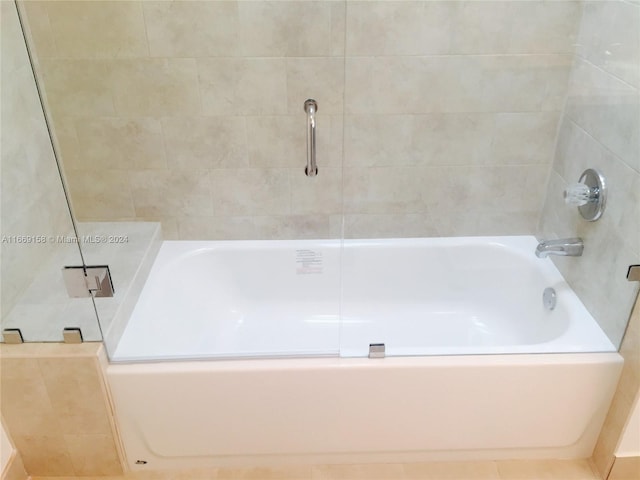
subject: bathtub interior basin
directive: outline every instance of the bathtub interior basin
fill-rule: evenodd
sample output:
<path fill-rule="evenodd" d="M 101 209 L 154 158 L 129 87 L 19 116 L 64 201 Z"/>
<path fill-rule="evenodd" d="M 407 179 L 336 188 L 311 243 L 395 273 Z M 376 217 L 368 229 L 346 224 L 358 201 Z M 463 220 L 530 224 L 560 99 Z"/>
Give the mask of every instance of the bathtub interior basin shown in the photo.
<path fill-rule="evenodd" d="M 167 359 L 317 356 L 367 357 L 371 343 L 384 343 L 387 356 L 470 354 L 575 352 L 615 352 L 615 348 L 551 262 L 534 256 L 537 240 L 531 236 L 410 239 L 267 241 L 164 241 L 132 315 L 110 358 L 112 362 Z M 557 294 L 557 308 L 548 311 L 541 300 L 544 288 L 553 287 Z"/>

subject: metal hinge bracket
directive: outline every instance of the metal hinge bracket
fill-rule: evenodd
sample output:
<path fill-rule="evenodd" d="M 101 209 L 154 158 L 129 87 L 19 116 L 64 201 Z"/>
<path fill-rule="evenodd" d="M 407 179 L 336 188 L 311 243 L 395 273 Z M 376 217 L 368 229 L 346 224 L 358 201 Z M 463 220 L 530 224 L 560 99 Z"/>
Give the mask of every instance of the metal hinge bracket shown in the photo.
<path fill-rule="evenodd" d="M 68 293 L 71 298 L 94 297 L 113 297 L 114 291 L 112 280 L 108 266 L 65 266 L 62 271 L 65 285 Z"/>
<path fill-rule="evenodd" d="M 369 344 L 369 353 L 368 357 L 371 358 L 384 358 L 385 356 L 385 344 L 383 343 L 375 343 L 373 344 Z"/>

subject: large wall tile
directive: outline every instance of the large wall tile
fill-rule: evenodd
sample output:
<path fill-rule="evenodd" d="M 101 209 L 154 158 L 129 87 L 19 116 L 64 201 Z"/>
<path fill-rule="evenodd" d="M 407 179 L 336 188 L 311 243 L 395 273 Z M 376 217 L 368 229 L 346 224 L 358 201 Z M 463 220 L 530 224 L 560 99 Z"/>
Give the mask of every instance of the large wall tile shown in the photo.
<path fill-rule="evenodd" d="M 111 79 L 115 107 L 119 115 L 143 116 L 188 115 L 200 113 L 201 107 L 199 94 L 197 69 L 195 59 L 189 58 L 172 58 L 168 59 L 152 59 L 120 60 L 110 63 Z"/>
<path fill-rule="evenodd" d="M 202 103 L 203 113 L 207 115 L 274 115 L 287 113 L 287 103 L 286 64 L 284 58 L 200 58 L 198 62 L 198 68 L 200 87 L 202 94 Z"/>
<path fill-rule="evenodd" d="M 305 100 L 311 98 L 317 101 L 318 111 L 324 114 L 341 114 L 343 109 L 344 62 L 342 58 L 322 57 L 315 58 L 287 58 L 286 63 L 287 102 L 289 114 L 297 114 L 302 110 Z"/>
<path fill-rule="evenodd" d="M 539 211 L 495 212 L 479 212 L 473 211 L 433 211 L 432 216 L 434 226 L 439 236 L 446 237 L 471 236 L 523 235 L 528 235 L 536 227 L 539 215 Z"/>
<path fill-rule="evenodd" d="M 75 214 L 81 218 L 90 218 L 108 220 L 113 220 L 125 218 L 134 218 L 135 214 L 129 182 L 130 171 L 124 170 L 110 170 L 88 171 L 73 171 L 66 173 Z"/>
<path fill-rule="evenodd" d="M 301 109 L 300 114 L 293 116 L 255 116 L 247 117 L 247 132 L 251 140 L 248 145 L 249 164 L 254 167 L 280 167 L 285 166 L 292 167 L 299 166 L 303 169 L 306 164 L 306 131 L 307 125 L 306 115 Z M 321 117 L 317 117 L 317 142 L 320 143 L 320 139 L 326 131 L 324 127 L 325 123 Z M 323 150 L 318 144 L 317 152 L 320 156 Z"/>
<path fill-rule="evenodd" d="M 121 463 L 111 434 L 94 435 L 88 434 L 81 434 L 77 435 L 65 435 L 64 440 L 74 468 L 75 473 L 78 477 L 89 476 L 94 476 L 119 475 L 122 471 Z"/>
<path fill-rule="evenodd" d="M 139 57 L 148 55 L 148 49 L 142 5 L 140 1 L 99 1 L 95 2 L 58 1 L 46 3 L 46 7 L 57 56 L 65 58 L 106 58 Z"/>
<path fill-rule="evenodd" d="M 210 172 L 213 203 L 213 210 L 216 215 L 242 216 L 247 215 L 266 215 L 273 214 L 286 215 L 291 212 L 291 191 L 288 170 L 279 168 L 251 168 L 249 169 L 217 169 Z"/>
<path fill-rule="evenodd" d="M 421 182 L 421 176 L 417 174 L 416 169 L 407 167 L 372 167 L 365 169 L 350 167 L 343 169 L 344 199 L 344 213 L 389 214 L 409 214 L 426 212 L 426 204 L 422 194 L 425 187 Z"/>
<path fill-rule="evenodd" d="M 35 49 L 40 59 L 44 58 L 57 56 L 57 51 L 47 9 L 51 2 L 44 0 L 33 0 L 23 4 L 28 21 L 27 23 Z"/>
<path fill-rule="evenodd" d="M 342 212 L 342 170 L 338 168 L 320 168 L 316 177 L 307 177 L 300 168 L 289 170 L 290 177 L 291 199 L 291 213 L 294 215 L 339 214 Z"/>
<path fill-rule="evenodd" d="M 239 53 L 238 2 L 234 1 L 181 1 L 177 2 L 155 1 L 143 1 L 146 28 L 151 56 L 162 57 L 223 57 L 234 56 Z"/>
<path fill-rule="evenodd" d="M 192 169 L 225 168 L 242 168 L 248 166 L 248 141 L 245 117 L 239 116 L 229 117 L 167 117 L 162 119 L 163 130 L 167 153 L 169 168 Z"/>
<path fill-rule="evenodd" d="M 67 434 L 111 434 L 111 427 L 107 413 L 104 407 L 103 394 L 101 387 L 101 381 L 93 358 L 45 358 L 37 360 L 39 365 L 53 409 L 58 413 L 58 420 L 60 424 L 60 433 Z"/>
<path fill-rule="evenodd" d="M 506 165 L 523 164 L 550 164 L 553 158 L 558 123 L 560 115 L 556 112 L 531 113 L 498 113 L 495 117 L 495 130 L 492 137 L 490 157 L 490 163 Z"/>
<path fill-rule="evenodd" d="M 345 165 L 378 166 L 426 165 L 473 165 L 490 163 L 494 160 L 489 155 L 494 129 L 495 119 L 493 114 L 432 114 L 428 115 L 350 115 L 346 116 L 345 143 Z"/>
<path fill-rule="evenodd" d="M 484 83 L 483 96 L 483 108 L 489 111 L 502 112 L 543 111 L 559 111 L 563 108 L 566 95 L 567 83 L 572 65 L 572 56 L 559 54 L 557 55 L 523 55 L 491 56 L 481 57 L 479 61 Z"/>
<path fill-rule="evenodd" d="M 2 413 L 10 422 L 11 432 L 14 436 L 37 435 L 57 435 L 60 431 L 60 427 L 56 413 L 51 403 L 44 380 L 40 372 L 37 359 L 11 358 L 3 358 L 1 376 L 2 388 L 0 392 L 1 396 Z"/>
<path fill-rule="evenodd" d="M 178 228 L 179 232 L 178 239 L 185 240 L 228 240 L 249 239 L 258 238 L 254 218 L 250 216 L 230 216 L 187 217 L 182 217 L 178 220 L 179 224 Z"/>
<path fill-rule="evenodd" d="M 451 53 L 456 54 L 503 54 L 508 52 L 513 22 L 511 5 L 507 2 L 485 1 L 463 1 L 457 3 L 451 34 Z"/>
<path fill-rule="evenodd" d="M 346 96 L 345 109 L 346 113 L 412 114 L 437 112 L 480 111 L 483 82 L 477 59 L 466 57 L 396 57 L 349 57 L 346 61 Z"/>
<path fill-rule="evenodd" d="M 226 215 L 224 216 L 202 217 L 185 217 L 180 219 L 180 238 L 188 240 L 196 239 L 209 240 L 230 240 L 255 239 L 268 240 L 291 239 L 314 239 L 331 238 L 330 225 L 330 216 L 324 215 L 286 215 L 234 216 Z"/>
<path fill-rule="evenodd" d="M 508 51 L 510 53 L 573 53 L 575 41 L 577 37 L 582 6 L 580 0 L 566 0 L 562 1 L 526 1 L 508 2 L 512 18 L 512 28 Z"/>
<path fill-rule="evenodd" d="M 457 2 L 443 1 L 398 1 L 394 2 L 382 1 L 363 2 L 350 0 L 347 4 L 346 42 L 346 54 L 350 56 L 414 55 L 449 54 L 452 22 Z"/>
<path fill-rule="evenodd" d="M 455 20 L 452 30 L 451 54 L 500 54 L 511 53 L 518 54 L 565 53 L 569 54 L 573 53 L 581 11 L 580 1 L 541 2 L 537 1 L 457 1 Z"/>
<path fill-rule="evenodd" d="M 45 84 L 45 89 L 49 105 L 55 115 L 100 116 L 116 114 L 112 94 L 113 82 L 112 65 L 104 60 L 89 60 L 43 59 L 40 63 Z"/>
<path fill-rule="evenodd" d="M 136 216 L 199 216 L 212 214 L 210 182 L 208 171 L 204 170 L 174 170 L 138 170 L 129 172 L 129 180 Z"/>
<path fill-rule="evenodd" d="M 503 213 L 532 212 L 540 209 L 544 198 L 543 186 L 547 184 L 548 166 L 527 165 L 524 166 L 427 167 L 423 169 L 421 183 L 430 187 L 422 189 L 422 194 L 433 212 L 474 212 L 478 214 L 485 212 L 499 212 Z"/>
<path fill-rule="evenodd" d="M 62 165 L 63 171 L 82 169 L 85 159 L 79 158 L 79 145 L 78 138 L 75 126 L 76 117 L 58 115 L 55 119 L 55 136 L 58 146 L 58 159 Z"/>
<path fill-rule="evenodd" d="M 21 454 L 25 468 L 29 474 L 45 476 L 73 476 L 75 473 L 71 459 L 64 442 L 64 437 L 60 435 L 44 436 L 32 436 L 14 436 L 15 446 Z"/>
<path fill-rule="evenodd" d="M 383 57 L 360 57 L 347 59 L 345 109 L 347 113 L 398 113 L 467 112 L 493 112 L 556 111 L 562 108 L 572 58 L 567 55 L 500 55 L 496 56 Z"/>
<path fill-rule="evenodd" d="M 75 126 L 78 142 L 76 154 L 77 162 L 74 167 L 79 169 L 100 170 L 104 169 L 159 168 L 166 168 L 166 159 L 162 127 L 158 119 L 150 117 L 131 118 L 121 117 L 95 117 L 76 121 Z"/>
<path fill-rule="evenodd" d="M 605 72 L 588 62 L 579 59 L 572 74 L 566 111 L 568 116 L 636 170 L 640 172 L 640 92 L 636 89 Z"/>
<path fill-rule="evenodd" d="M 281 116 L 253 116 L 245 118 L 247 122 L 248 148 L 249 162 L 252 167 L 284 167 L 299 168 L 303 172 L 307 162 L 306 155 L 306 136 L 307 122 L 306 115 L 301 107 L 299 115 Z M 319 113 L 316 119 L 317 123 L 316 132 L 316 147 L 318 168 L 335 167 L 341 165 L 342 149 L 342 120 L 340 116 L 326 116 Z"/>
<path fill-rule="evenodd" d="M 285 216 L 266 216 L 254 217 L 252 221 L 255 225 L 257 238 L 274 240 L 297 239 L 317 239 L 330 238 L 330 218 L 326 215 L 289 215 Z"/>
<path fill-rule="evenodd" d="M 347 214 L 344 218 L 344 238 L 397 238 L 401 231 L 403 237 L 431 237 L 440 236 L 432 219 L 428 213 L 423 214 Z M 338 237 L 342 236 L 342 232 L 338 229 L 335 236 Z"/>
<path fill-rule="evenodd" d="M 320 56 L 343 55 L 344 47 L 344 32 L 338 28 L 344 26 L 344 1 L 331 2 L 323 1 L 240 1 L 238 5 L 241 53 L 245 56 L 263 56 L 272 57 L 295 56 Z"/>

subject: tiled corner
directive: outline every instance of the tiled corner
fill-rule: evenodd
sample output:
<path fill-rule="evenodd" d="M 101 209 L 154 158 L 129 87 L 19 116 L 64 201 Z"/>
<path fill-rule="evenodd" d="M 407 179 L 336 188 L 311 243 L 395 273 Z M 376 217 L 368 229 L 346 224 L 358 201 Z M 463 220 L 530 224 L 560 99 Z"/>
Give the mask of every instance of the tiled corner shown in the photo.
<path fill-rule="evenodd" d="M 48 344 L 14 345 L 0 345 L 0 352 L 2 391 L 2 414 L 17 449 L 20 453 L 26 470 L 30 475 L 57 476 L 123 474 L 117 450 L 104 383 L 98 358 L 101 347 L 99 343 L 87 343 L 80 345 Z"/>
<path fill-rule="evenodd" d="M 615 345 L 619 345 L 638 291 L 638 285 L 625 279 L 628 266 L 640 262 L 640 231 L 637 226 L 640 213 L 640 96 L 636 81 L 640 49 L 638 29 L 629 27 L 640 19 L 640 5 L 621 0 L 586 2 L 579 28 L 576 56 L 568 87 L 566 108 L 561 118 L 554 160 L 543 207 L 538 234 L 546 238 L 580 236 L 585 242 L 585 251 L 579 262 L 566 258 L 553 260 L 582 301 Z M 586 168 L 595 168 L 601 171 L 607 182 L 607 200 L 605 213 L 597 222 L 585 222 L 574 209 L 563 202 L 563 190 L 577 181 Z M 591 275 L 596 270 L 600 275 Z"/>

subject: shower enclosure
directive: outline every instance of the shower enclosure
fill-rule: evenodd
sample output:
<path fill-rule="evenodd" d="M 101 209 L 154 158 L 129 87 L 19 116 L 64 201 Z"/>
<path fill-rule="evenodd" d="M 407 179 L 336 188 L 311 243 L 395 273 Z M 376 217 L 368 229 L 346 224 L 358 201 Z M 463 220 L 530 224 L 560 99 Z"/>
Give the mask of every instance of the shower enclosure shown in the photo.
<path fill-rule="evenodd" d="M 19 2 L 3 2 L 2 233 L 2 328 L 6 340 L 18 330 L 24 341 L 62 341 L 64 328 L 79 329 L 85 341 L 104 341 L 113 358 L 122 338 L 135 360 L 173 358 L 169 352 L 143 356 L 144 345 L 153 337 L 178 339 L 187 326 L 177 319 L 139 325 L 140 336 L 128 338 L 129 320 L 160 245 L 159 222 L 165 241 L 234 241 L 219 255 L 223 262 L 248 269 L 243 284 L 261 278 L 250 293 L 257 296 L 273 277 L 288 275 L 293 287 L 271 293 L 282 300 L 281 317 L 291 305 L 324 305 L 300 318 L 308 327 L 325 328 L 324 355 L 345 355 L 351 328 L 344 313 L 345 299 L 357 297 L 363 283 L 345 280 L 356 240 L 535 235 L 539 240 L 581 236 L 585 246 L 582 257 L 554 258 L 555 265 L 611 343 L 609 350 L 619 347 L 639 287 L 625 278 L 629 265 L 640 264 L 640 150 L 637 3 L 626 1 L 535 1 L 387 1 Z M 590 224 L 563 201 L 563 192 L 587 168 L 597 168 L 607 177 L 609 196 L 604 217 Z M 68 298 L 60 273 L 63 266 L 109 265 L 115 291 L 113 298 Z M 242 317 L 227 286 L 211 287 L 206 273 L 198 278 L 197 298 L 223 306 L 227 331 L 243 332 Z M 257 250 L 282 249 L 266 271 L 252 271 L 246 253 L 232 253 L 243 241 L 255 241 Z M 316 176 L 306 176 L 310 98 L 314 100 Z M 385 260 L 374 254 L 357 268 L 375 270 Z M 455 293 L 456 283 L 444 284 L 426 275 L 438 291 Z M 467 335 L 481 332 L 487 325 L 471 319 Z M 542 290 L 531 293 L 542 309 Z M 381 304 L 367 300 L 372 314 Z M 316 288 L 326 282 L 320 302 Z M 273 348 L 267 355 L 291 354 Z M 293 352 L 305 356 L 318 354 L 311 350 Z"/>

